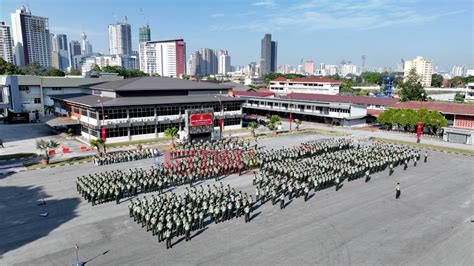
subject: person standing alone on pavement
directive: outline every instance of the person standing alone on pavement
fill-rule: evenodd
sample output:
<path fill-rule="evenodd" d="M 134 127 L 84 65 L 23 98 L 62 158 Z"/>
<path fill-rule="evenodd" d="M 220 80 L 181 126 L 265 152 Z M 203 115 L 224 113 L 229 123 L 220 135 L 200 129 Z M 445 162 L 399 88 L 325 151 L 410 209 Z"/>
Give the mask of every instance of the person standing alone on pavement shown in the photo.
<path fill-rule="evenodd" d="M 400 187 L 400 183 L 397 183 L 396 188 L 396 198 L 397 200 L 400 196 L 401 192 Z"/>

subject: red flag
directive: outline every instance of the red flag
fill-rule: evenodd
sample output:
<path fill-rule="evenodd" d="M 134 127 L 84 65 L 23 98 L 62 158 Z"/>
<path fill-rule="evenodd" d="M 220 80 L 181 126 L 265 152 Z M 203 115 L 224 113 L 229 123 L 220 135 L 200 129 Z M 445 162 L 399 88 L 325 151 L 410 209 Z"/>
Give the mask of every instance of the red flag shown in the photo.
<path fill-rule="evenodd" d="M 220 132 L 222 132 L 223 128 L 223 120 L 221 116 L 219 119 L 219 124 Z"/>
<path fill-rule="evenodd" d="M 422 123 L 423 122 L 419 121 L 417 127 L 417 138 L 421 138 L 420 137 L 422 133 L 421 131 L 422 129 Z"/>
<path fill-rule="evenodd" d="M 106 129 L 107 128 L 103 127 L 101 129 L 101 138 L 104 140 L 106 140 Z"/>

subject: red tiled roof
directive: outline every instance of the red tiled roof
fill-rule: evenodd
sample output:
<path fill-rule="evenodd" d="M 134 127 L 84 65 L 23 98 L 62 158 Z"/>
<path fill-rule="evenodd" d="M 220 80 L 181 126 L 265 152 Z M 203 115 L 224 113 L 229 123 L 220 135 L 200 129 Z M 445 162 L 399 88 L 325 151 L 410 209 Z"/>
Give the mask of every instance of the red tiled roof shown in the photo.
<path fill-rule="evenodd" d="M 429 102 L 411 101 L 408 102 L 400 102 L 392 104 L 388 107 L 394 108 L 413 109 L 418 109 L 423 108 L 427 109 L 431 111 L 434 110 L 447 114 L 456 114 L 474 116 L 474 105 L 470 104 L 453 103 L 441 102 Z"/>
<path fill-rule="evenodd" d="M 283 77 L 279 77 L 270 81 L 285 81 L 294 82 L 305 83 L 303 82 L 312 83 L 326 83 L 341 84 L 342 82 L 342 81 L 334 79 L 328 78 L 303 78 L 287 79 Z"/>
<path fill-rule="evenodd" d="M 367 109 L 367 115 L 374 116 L 372 117 L 377 117 L 384 111 L 382 110 L 377 110 L 371 109 Z"/>
<path fill-rule="evenodd" d="M 394 103 L 398 102 L 398 99 L 392 98 L 380 98 L 365 96 L 358 96 L 350 95 L 348 96 L 336 95 L 314 94 L 300 93 L 291 93 L 283 97 L 289 99 L 295 99 L 315 101 L 335 102 L 348 103 L 360 104 L 371 105 L 378 105 L 387 106 Z"/>
<path fill-rule="evenodd" d="M 267 97 L 275 95 L 271 92 L 263 92 L 245 91 L 234 91 L 232 92 L 234 96 L 238 96 L 255 97 Z"/>

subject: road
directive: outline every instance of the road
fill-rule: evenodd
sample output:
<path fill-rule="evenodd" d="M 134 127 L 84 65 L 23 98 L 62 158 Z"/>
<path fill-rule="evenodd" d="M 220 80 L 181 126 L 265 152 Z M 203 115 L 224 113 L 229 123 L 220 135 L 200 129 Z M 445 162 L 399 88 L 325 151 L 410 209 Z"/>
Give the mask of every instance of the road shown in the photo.
<path fill-rule="evenodd" d="M 90 265 L 305 265 L 311 264 L 338 265 L 360 264 L 367 265 L 396 264 L 433 265 L 471 265 L 473 260 L 472 217 L 473 174 L 472 157 L 431 151 L 428 163 L 421 163 L 416 167 L 411 166 L 405 171 L 397 167 L 393 176 L 388 176 L 387 172 L 376 174 L 367 184 L 363 180 L 347 181 L 337 193 L 332 187 L 315 193 L 307 203 L 300 198 L 293 200 L 283 211 L 267 202 L 252 213 L 252 222 L 245 224 L 243 218 L 217 224 L 210 224 L 189 242 L 173 238 L 174 247 L 168 251 L 155 237 L 128 218 L 127 201 L 117 205 L 113 203 L 92 206 L 80 198 L 75 189 L 75 177 L 106 170 L 150 167 L 154 161 L 150 159 L 98 167 L 86 164 L 23 172 L 0 177 L 0 236 L 0 265 L 69 265 L 75 262 L 74 244 L 78 244 L 80 259 Z M 301 142 L 326 136 L 306 134 L 263 139 L 258 142 L 267 148 L 294 145 Z M 255 193 L 251 182 L 251 174 L 227 177 L 221 181 L 247 193 Z M 394 187 L 397 182 L 401 182 L 402 196 L 396 201 Z M 43 197 L 48 203 L 44 206 L 37 206 Z M 50 216 L 43 218 L 38 215 L 46 210 Z M 181 193 L 184 188 L 177 188 L 172 192 Z"/>

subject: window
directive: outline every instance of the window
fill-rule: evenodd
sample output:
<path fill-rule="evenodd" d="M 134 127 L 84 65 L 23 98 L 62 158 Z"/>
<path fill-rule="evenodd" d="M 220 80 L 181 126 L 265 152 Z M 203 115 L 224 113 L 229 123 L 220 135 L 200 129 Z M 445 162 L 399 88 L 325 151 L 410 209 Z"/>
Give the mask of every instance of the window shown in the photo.
<path fill-rule="evenodd" d="M 238 118 L 228 118 L 224 119 L 224 126 L 240 125 L 241 121 L 241 118 L 237 117 Z"/>
<path fill-rule="evenodd" d="M 144 125 L 142 126 L 135 126 L 130 128 L 131 135 L 137 135 L 150 134 L 154 134 L 155 132 L 155 125 Z"/>
<path fill-rule="evenodd" d="M 41 98 L 34 98 L 34 103 L 37 104 L 41 104 Z"/>
<path fill-rule="evenodd" d="M 111 128 L 106 130 L 106 134 L 107 138 L 119 137 L 128 136 L 128 128 L 124 127 L 122 128 Z"/>
<path fill-rule="evenodd" d="M 19 91 L 29 91 L 29 87 L 27 86 L 19 86 Z"/>
<path fill-rule="evenodd" d="M 104 110 L 105 114 L 107 119 L 126 119 L 127 117 L 127 113 L 126 109 L 106 109 L 108 110 Z"/>
<path fill-rule="evenodd" d="M 62 88 L 54 87 L 51 89 L 54 91 L 58 91 L 62 90 Z"/>

